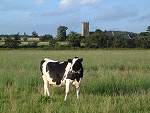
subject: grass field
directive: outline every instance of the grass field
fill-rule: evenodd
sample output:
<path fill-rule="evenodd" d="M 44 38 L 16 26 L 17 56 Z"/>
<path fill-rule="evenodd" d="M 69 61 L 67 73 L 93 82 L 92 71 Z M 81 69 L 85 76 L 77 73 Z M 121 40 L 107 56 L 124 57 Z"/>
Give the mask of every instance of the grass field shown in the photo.
<path fill-rule="evenodd" d="M 73 51 L 52 51 L 44 50 L 46 51 L 38 50 L 0 50 L 0 113 L 149 113 L 150 111 L 150 50 L 95 50 L 81 51 L 77 50 Z M 42 81 L 39 69 L 39 64 L 42 58 L 48 57 L 49 58 L 59 60 L 64 60 L 75 56 L 83 57 L 84 72 L 84 76 L 81 87 L 81 92 L 80 99 L 76 101 L 75 89 L 76 88 L 72 87 L 69 95 L 66 102 L 63 101 L 65 93 L 64 92 L 64 88 L 59 88 L 51 87 L 50 90 L 51 94 L 51 98 L 45 97 L 43 95 L 43 81 Z"/>

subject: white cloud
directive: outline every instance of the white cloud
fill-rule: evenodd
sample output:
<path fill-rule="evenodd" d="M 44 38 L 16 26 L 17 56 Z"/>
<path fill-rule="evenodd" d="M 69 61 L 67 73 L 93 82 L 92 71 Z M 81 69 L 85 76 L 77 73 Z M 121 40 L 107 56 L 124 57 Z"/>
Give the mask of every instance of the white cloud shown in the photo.
<path fill-rule="evenodd" d="M 64 8 L 69 6 L 75 2 L 74 0 L 60 0 L 60 7 Z"/>
<path fill-rule="evenodd" d="M 84 5 L 93 4 L 99 1 L 102 1 L 100 0 L 60 0 L 60 7 L 64 8 L 74 5 Z"/>

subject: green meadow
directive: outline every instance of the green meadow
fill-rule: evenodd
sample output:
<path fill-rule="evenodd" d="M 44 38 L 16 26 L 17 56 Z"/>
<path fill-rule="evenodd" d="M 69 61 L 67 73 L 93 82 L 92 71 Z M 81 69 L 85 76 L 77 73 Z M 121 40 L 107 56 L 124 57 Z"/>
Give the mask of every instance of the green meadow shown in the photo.
<path fill-rule="evenodd" d="M 0 50 L 0 113 L 149 113 L 150 111 L 150 50 L 55 50 L 57 51 L 51 50 Z M 84 73 L 84 77 L 81 84 L 81 91 L 79 100 L 76 99 L 76 90 L 72 85 L 71 90 L 66 102 L 64 102 L 65 91 L 65 87 L 50 87 L 51 97 L 47 97 L 43 96 L 43 83 L 40 72 L 39 65 L 41 60 L 46 57 L 51 59 L 63 61 L 74 57 L 78 56 L 83 58 Z"/>

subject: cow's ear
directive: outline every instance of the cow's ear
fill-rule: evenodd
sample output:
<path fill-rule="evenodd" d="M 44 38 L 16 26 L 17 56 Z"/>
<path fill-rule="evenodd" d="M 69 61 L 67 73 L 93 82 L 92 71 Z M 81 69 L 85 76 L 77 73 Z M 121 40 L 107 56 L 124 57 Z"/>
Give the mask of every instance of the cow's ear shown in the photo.
<path fill-rule="evenodd" d="M 72 63 L 72 59 L 68 59 L 68 62 L 71 63 Z"/>
<path fill-rule="evenodd" d="M 83 58 L 80 58 L 79 61 L 82 62 L 83 62 Z"/>

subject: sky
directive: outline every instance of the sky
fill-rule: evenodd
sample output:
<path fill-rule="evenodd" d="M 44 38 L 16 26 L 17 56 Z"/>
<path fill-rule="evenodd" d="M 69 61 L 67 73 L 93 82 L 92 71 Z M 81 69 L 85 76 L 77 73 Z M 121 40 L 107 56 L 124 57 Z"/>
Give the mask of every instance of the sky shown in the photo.
<path fill-rule="evenodd" d="M 146 27 L 150 25 L 150 0 L 0 0 L 0 34 L 14 34 L 19 32 L 22 33 L 26 32 L 27 34 L 31 34 L 33 30 L 37 32 L 41 35 L 45 34 L 49 34 L 56 35 L 57 29 L 58 26 L 63 25 L 69 28 L 67 32 L 74 31 L 80 33 L 81 31 L 81 22 L 84 21 L 88 21 L 90 24 L 90 31 L 94 31 L 95 29 L 108 30 L 117 30 L 135 32 L 141 32 L 146 31 Z"/>

